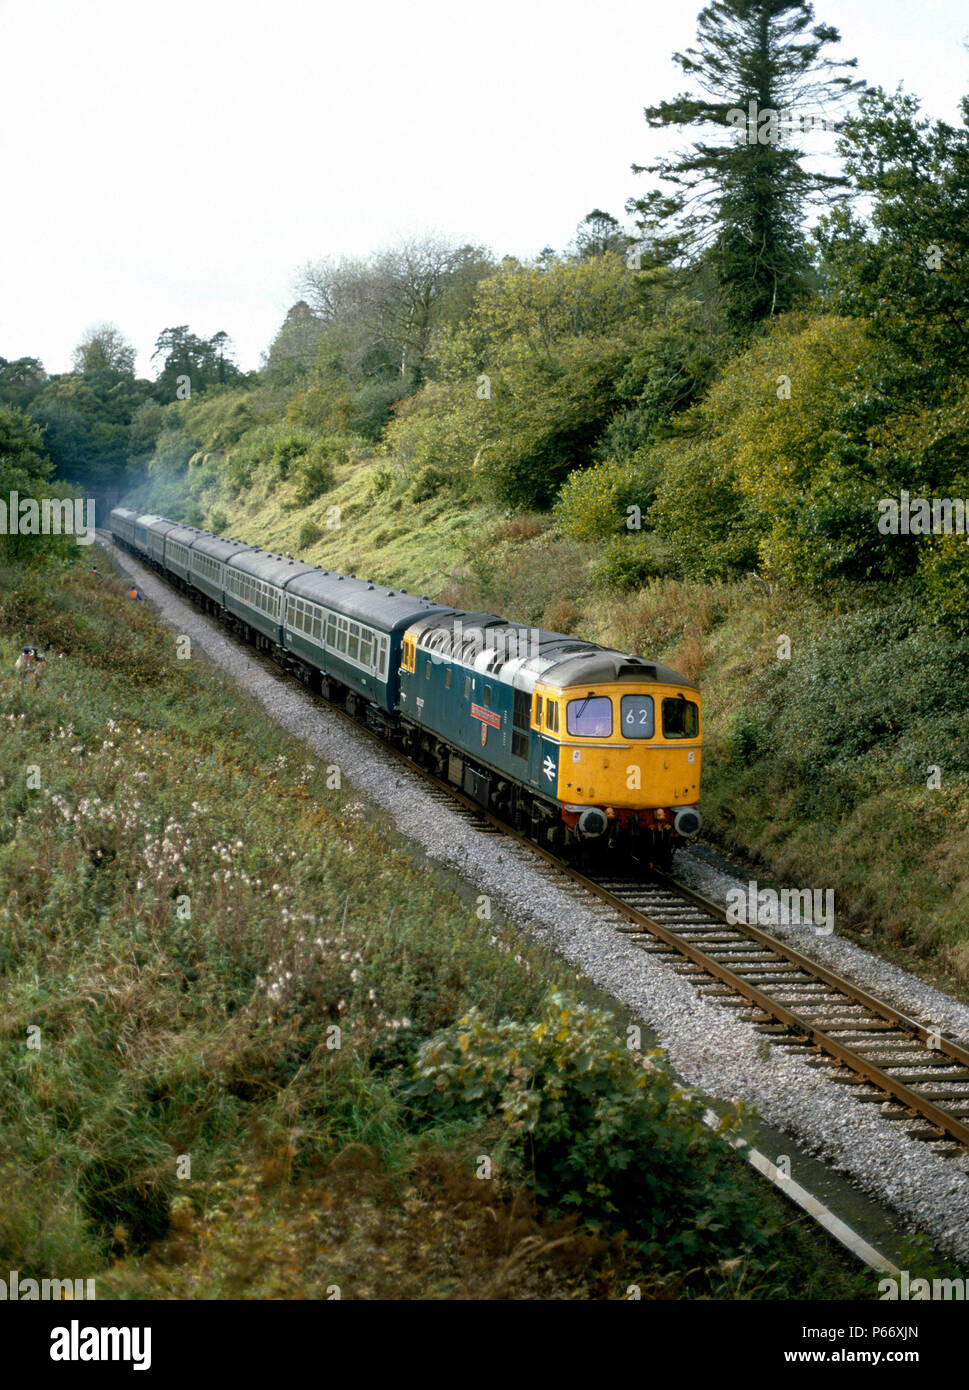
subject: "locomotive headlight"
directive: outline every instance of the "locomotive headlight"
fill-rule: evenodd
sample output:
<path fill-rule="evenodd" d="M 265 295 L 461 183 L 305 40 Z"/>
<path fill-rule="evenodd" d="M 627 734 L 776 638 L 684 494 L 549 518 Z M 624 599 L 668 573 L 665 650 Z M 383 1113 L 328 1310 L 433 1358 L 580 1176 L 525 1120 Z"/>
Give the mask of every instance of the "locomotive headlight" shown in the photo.
<path fill-rule="evenodd" d="M 697 834 L 701 826 L 702 822 L 700 814 L 695 807 L 682 807 L 677 810 L 674 819 L 674 828 L 677 833 L 685 837 L 689 837 Z"/>

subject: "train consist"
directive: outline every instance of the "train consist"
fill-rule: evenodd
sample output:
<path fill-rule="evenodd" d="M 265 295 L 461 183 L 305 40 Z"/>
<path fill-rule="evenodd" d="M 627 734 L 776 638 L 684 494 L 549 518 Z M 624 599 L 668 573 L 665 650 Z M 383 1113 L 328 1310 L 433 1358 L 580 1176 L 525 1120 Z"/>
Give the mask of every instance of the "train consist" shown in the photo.
<path fill-rule="evenodd" d="M 110 533 L 121 544 L 308 684 L 483 806 L 555 852 L 596 851 L 668 867 L 676 844 L 699 832 L 698 800 L 702 749 L 700 699 L 694 683 L 664 666 L 562 634 L 507 622 L 492 613 L 469 613 L 222 537 L 154 515 L 117 507 L 110 514 Z"/>

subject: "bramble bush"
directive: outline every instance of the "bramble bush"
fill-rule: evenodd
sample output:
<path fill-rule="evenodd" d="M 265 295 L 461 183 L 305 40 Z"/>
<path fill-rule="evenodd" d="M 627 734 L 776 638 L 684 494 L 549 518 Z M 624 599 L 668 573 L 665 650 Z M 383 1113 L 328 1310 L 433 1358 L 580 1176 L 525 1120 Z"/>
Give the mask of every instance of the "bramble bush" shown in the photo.
<path fill-rule="evenodd" d="M 703 1122 L 703 1103 L 676 1083 L 656 1052 L 647 1053 L 637 1066 L 617 1036 L 615 1018 L 558 991 L 547 996 L 534 1022 L 491 1021 L 475 1009 L 421 1047 L 407 1095 L 417 1115 L 468 1123 L 496 1113 L 504 1127 L 498 1158 L 515 1178 L 528 1177 L 540 1198 L 554 1211 L 582 1210 L 586 1219 L 623 1227 L 643 1253 L 694 1262 L 713 1262 L 744 1252 L 766 1252 L 774 1232 L 760 1220 L 749 1195 L 740 1193 L 729 1160 L 730 1150 Z"/>

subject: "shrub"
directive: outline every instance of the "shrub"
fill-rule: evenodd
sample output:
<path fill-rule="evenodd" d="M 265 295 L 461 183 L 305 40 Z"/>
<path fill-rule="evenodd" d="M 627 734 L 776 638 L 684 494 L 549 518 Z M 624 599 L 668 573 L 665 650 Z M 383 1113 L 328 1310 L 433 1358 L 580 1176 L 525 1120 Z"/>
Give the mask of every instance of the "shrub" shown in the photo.
<path fill-rule="evenodd" d="M 311 448 L 311 441 L 305 435 L 291 434 L 278 439 L 273 448 L 270 460 L 270 467 L 275 476 L 282 481 L 288 480 L 292 466 L 298 461 L 302 460 Z"/>
<path fill-rule="evenodd" d="M 322 538 L 325 532 L 315 521 L 307 521 L 302 524 L 299 532 L 297 542 L 297 549 L 301 551 L 309 548 Z"/>
<path fill-rule="evenodd" d="M 546 607 L 542 616 L 541 625 L 545 630 L 570 634 L 579 618 L 579 611 L 572 599 L 564 595 L 560 595 L 552 600 Z"/>
<path fill-rule="evenodd" d="M 370 484 L 370 497 L 375 497 L 391 491 L 400 483 L 403 473 L 401 469 L 386 465 L 382 465 L 374 470 Z"/>
<path fill-rule="evenodd" d="M 632 590 L 643 587 L 649 580 L 662 575 L 667 567 L 658 556 L 650 537 L 632 534 L 612 539 L 592 569 L 592 582 L 603 589 Z"/>
<path fill-rule="evenodd" d="M 713 1261 L 744 1248 L 767 1248 L 771 1233 L 759 1224 L 749 1197 L 740 1196 L 728 1159 L 729 1149 L 702 1123 L 703 1103 L 678 1085 L 654 1052 L 639 1067 L 616 1036 L 616 1019 L 561 992 L 547 996 L 537 1021 L 491 1023 L 476 1009 L 421 1047 L 408 1095 L 416 1110 L 440 1118 L 472 1123 L 494 1113 L 503 1125 L 498 1161 L 506 1163 L 512 1176 L 529 1175 L 537 1193 L 555 1211 L 578 1209 L 595 1220 L 622 1225 L 642 1251 L 695 1261 Z"/>
<path fill-rule="evenodd" d="M 438 494 L 450 481 L 446 473 L 434 465 L 427 465 L 419 470 L 414 477 L 409 489 L 409 495 L 412 501 L 419 502 L 429 500 Z"/>
<path fill-rule="evenodd" d="M 312 454 L 305 456 L 301 461 L 295 477 L 295 488 L 293 496 L 293 505 L 299 507 L 308 505 L 331 489 L 334 483 L 334 475 L 331 463 L 315 450 Z"/>
<path fill-rule="evenodd" d="M 560 492 L 554 511 L 560 527 L 564 533 L 581 540 L 599 540 L 628 533 L 627 523 L 632 517 L 629 508 L 639 507 L 639 520 L 646 515 L 654 500 L 662 469 L 661 464 L 644 451 L 629 458 L 609 460 L 592 468 L 572 472 Z"/>
<path fill-rule="evenodd" d="M 727 746 L 731 760 L 749 766 L 755 763 L 769 751 L 769 734 L 763 719 L 748 709 L 741 707 L 736 710 L 730 720 L 727 732 Z"/>

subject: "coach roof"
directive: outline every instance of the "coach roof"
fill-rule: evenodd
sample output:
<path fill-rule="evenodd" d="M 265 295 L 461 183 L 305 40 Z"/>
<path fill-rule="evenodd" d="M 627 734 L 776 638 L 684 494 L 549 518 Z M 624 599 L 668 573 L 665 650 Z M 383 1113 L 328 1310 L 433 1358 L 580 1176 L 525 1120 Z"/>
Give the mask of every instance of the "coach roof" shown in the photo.
<path fill-rule="evenodd" d="M 199 528 L 179 524 L 172 531 L 167 534 L 166 540 L 182 543 L 187 546 L 191 546 L 198 537 L 203 534 Z"/>
<path fill-rule="evenodd" d="M 242 552 L 253 548 L 239 541 L 225 539 L 206 532 L 202 532 L 197 534 L 192 545 L 192 549 L 224 562 Z"/>
<path fill-rule="evenodd" d="M 265 581 L 281 589 L 286 588 L 291 580 L 300 575 L 314 572 L 315 567 L 307 563 L 262 550 L 252 549 L 246 551 L 241 551 L 234 555 L 229 563 L 229 567 Z"/>
<path fill-rule="evenodd" d="M 352 619 L 376 626 L 388 631 L 408 626 L 418 619 L 434 613 L 444 613 L 454 611 L 423 597 L 419 598 L 397 589 L 391 589 L 349 576 L 344 576 L 318 569 L 311 573 L 300 575 L 287 585 L 287 593 L 302 597 L 332 609 Z"/>

